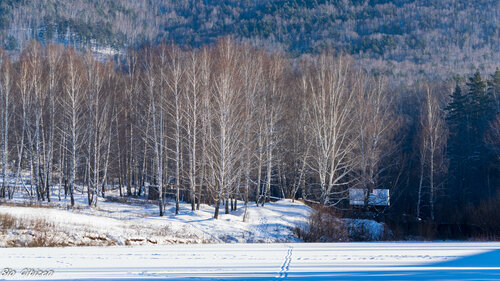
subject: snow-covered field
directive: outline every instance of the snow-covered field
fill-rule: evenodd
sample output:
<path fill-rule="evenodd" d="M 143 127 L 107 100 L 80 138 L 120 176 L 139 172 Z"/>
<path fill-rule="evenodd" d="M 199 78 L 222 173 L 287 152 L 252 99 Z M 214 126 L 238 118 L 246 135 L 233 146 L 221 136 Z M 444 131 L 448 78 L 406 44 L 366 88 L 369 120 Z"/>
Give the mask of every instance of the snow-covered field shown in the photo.
<path fill-rule="evenodd" d="M 0 276 L 6 279 L 21 279 L 108 280 L 112 279 L 131 280 L 141 279 L 152 280 L 159 279 L 182 280 L 272 280 L 276 279 L 295 280 L 500 280 L 500 243 L 338 243 L 316 244 L 297 243 L 279 244 L 218 244 L 139 246 L 49 248 L 0 248 L 0 266 L 17 272 L 9 276 Z M 52 275 L 44 277 L 22 275 L 23 268 L 36 268 L 53 271 Z"/>
<path fill-rule="evenodd" d="M 78 194 L 76 208 L 68 208 L 68 200 L 56 201 L 50 204 L 33 202 L 33 207 L 24 206 L 29 200 L 21 197 L 0 205 L 0 279 L 11 279 L 108 280 L 112 279 L 131 280 L 141 279 L 200 280 L 267 280 L 280 279 L 303 280 L 500 280 L 500 243 L 471 243 L 467 242 L 445 243 L 398 242 L 390 243 L 335 243 L 313 244 L 302 243 L 292 234 L 296 226 L 306 226 L 311 209 L 302 203 L 282 200 L 257 208 L 253 202 L 248 207 L 248 222 L 242 222 L 244 209 L 241 201 L 237 211 L 226 214 L 222 212 L 218 220 L 213 219 L 213 206 L 201 205 L 200 211 L 192 212 L 189 204 L 182 203 L 180 215 L 174 215 L 174 204 L 168 203 L 165 216 L 159 218 L 157 206 L 142 199 L 100 200 L 97 208 L 88 208 L 84 194 Z M 347 221 L 355 225 L 361 223 L 370 228 L 373 234 L 380 233 L 383 227 L 374 221 Z M 18 246 L 35 246 L 39 244 L 49 246 L 99 245 L 104 247 L 78 247 L 26 248 Z"/>

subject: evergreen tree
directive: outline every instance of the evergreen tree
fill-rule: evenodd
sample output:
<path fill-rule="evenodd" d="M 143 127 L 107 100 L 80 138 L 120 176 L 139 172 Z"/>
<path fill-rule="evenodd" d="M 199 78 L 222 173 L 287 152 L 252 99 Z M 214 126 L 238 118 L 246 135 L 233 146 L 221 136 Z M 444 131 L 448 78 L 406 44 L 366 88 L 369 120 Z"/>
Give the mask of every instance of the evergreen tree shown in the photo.
<path fill-rule="evenodd" d="M 496 68 L 496 69 L 495 73 L 491 75 L 491 79 L 488 83 L 488 92 L 493 101 L 494 108 L 497 114 L 500 113 L 500 68 Z"/>
<path fill-rule="evenodd" d="M 490 192 L 490 184 L 487 180 L 489 163 L 491 159 L 491 154 L 484 140 L 484 136 L 494 116 L 493 100 L 490 95 L 486 90 L 486 83 L 481 77 L 480 73 L 476 72 L 469 80 L 467 84 L 468 88 L 468 93 L 470 120 L 469 136 L 472 153 L 470 154 L 471 160 L 469 168 L 471 173 L 468 184 L 473 191 L 470 198 L 472 202 L 476 203 L 488 196 Z"/>
<path fill-rule="evenodd" d="M 467 93 L 463 95 L 461 89 L 458 85 L 452 94 L 450 103 L 446 109 L 448 113 L 447 119 L 450 129 L 449 148 L 448 155 L 450 159 L 450 170 L 452 171 L 453 177 L 450 182 L 450 188 L 456 196 L 459 206 L 463 206 L 468 203 L 477 203 L 482 199 L 491 194 L 491 183 L 487 181 L 488 173 L 491 160 L 491 154 L 484 140 L 485 133 L 494 117 L 495 113 L 492 96 L 490 91 L 486 91 L 486 83 L 482 78 L 479 72 L 476 72 L 469 80 L 466 84 L 467 88 Z"/>
<path fill-rule="evenodd" d="M 471 119 L 471 128 L 476 135 L 476 140 L 481 141 L 482 137 L 490 122 L 494 118 L 493 100 L 489 92 L 486 91 L 486 83 L 481 77 L 480 73 L 476 72 L 473 77 L 469 78 L 469 82 L 467 82 L 468 92 L 467 94 L 468 98 L 468 110 L 470 114 Z"/>
<path fill-rule="evenodd" d="M 448 156 L 450 160 L 450 170 L 452 178 L 450 182 L 450 190 L 449 194 L 453 196 L 456 202 L 460 205 L 464 204 L 466 193 L 466 188 L 465 183 L 467 170 L 466 168 L 470 153 L 469 138 L 469 134 L 468 130 L 469 126 L 469 118 L 467 108 L 467 96 L 462 93 L 461 87 L 457 84 L 454 91 L 451 95 L 451 100 L 449 104 L 445 109 L 447 112 L 447 119 L 450 135 L 448 139 Z"/>
<path fill-rule="evenodd" d="M 459 124 L 463 124 L 466 118 L 466 110 L 465 110 L 467 102 L 466 96 L 462 94 L 462 90 L 458 83 L 457 84 L 454 91 L 451 95 L 451 100 L 449 104 L 445 109 L 448 112 L 447 119 L 450 125 L 455 129 L 458 129 Z"/>
<path fill-rule="evenodd" d="M 488 93 L 493 102 L 493 111 L 495 116 L 491 118 L 485 137 L 485 142 L 487 143 L 488 153 L 488 168 L 487 166 L 488 176 L 487 181 L 489 185 L 489 191 L 490 195 L 494 195 L 498 191 L 500 191 L 500 159 L 499 155 L 500 147 L 500 138 L 499 140 L 500 132 L 500 68 L 496 68 L 496 70 L 488 82 Z"/>
<path fill-rule="evenodd" d="M 451 100 L 449 104 L 445 109 L 448 113 L 447 115 L 447 119 L 450 130 L 449 147 L 449 151 L 455 158 L 466 152 L 469 135 L 468 128 L 469 130 L 469 116 L 467 108 L 468 106 L 467 96 L 462 94 L 461 87 L 457 84 L 454 91 L 451 95 Z M 465 159 L 460 159 L 461 162 Z"/>

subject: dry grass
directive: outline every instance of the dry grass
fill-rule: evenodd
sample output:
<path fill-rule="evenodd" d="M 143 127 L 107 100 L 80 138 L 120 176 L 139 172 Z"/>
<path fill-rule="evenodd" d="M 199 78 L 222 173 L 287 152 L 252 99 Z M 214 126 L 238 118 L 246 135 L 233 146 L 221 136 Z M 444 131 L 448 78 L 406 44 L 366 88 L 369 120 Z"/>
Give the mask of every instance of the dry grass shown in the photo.
<path fill-rule="evenodd" d="M 80 205 L 78 204 L 72 207 L 69 203 L 65 206 L 61 204 L 58 204 L 57 200 L 50 203 L 31 200 L 26 200 L 28 201 L 16 202 L 10 201 L 2 202 L 1 204 L 2 206 L 17 207 L 41 208 L 48 209 L 57 209 L 78 210 L 83 210 L 88 209 L 88 205 Z"/>
<path fill-rule="evenodd" d="M 29 200 L 31 201 L 15 202 L 10 201 L 8 202 L 2 202 L 3 207 L 4 206 L 19 207 L 41 208 L 54 208 L 54 206 L 46 203 L 45 204 L 41 203 L 38 201 L 33 201 Z"/>
<path fill-rule="evenodd" d="M 56 239 L 53 235 L 51 235 L 47 232 L 39 232 L 32 235 L 26 239 L 17 239 L 9 240 L 5 243 L 7 247 L 64 247 L 70 245 L 65 241 L 60 239 Z"/>
<path fill-rule="evenodd" d="M 5 247 L 53 247 L 76 246 L 99 246 L 116 245 L 116 242 L 106 237 L 98 235 L 84 235 L 79 239 L 70 239 L 67 233 L 58 229 L 58 228 L 55 224 L 39 218 L 22 218 L 10 215 L 11 214 L 0 214 L 0 225 L 1 223 L 0 233 Z"/>
<path fill-rule="evenodd" d="M 8 214 L 0 214 L 1 229 L 3 230 L 12 229 L 16 228 L 17 218 L 14 217 Z"/>
<path fill-rule="evenodd" d="M 9 214 L 0 214 L 1 229 L 5 231 L 6 230 L 20 230 L 27 229 L 25 230 L 43 231 L 47 231 L 55 226 L 53 223 L 50 223 L 43 219 L 35 218 L 20 218 L 13 216 Z"/>
<path fill-rule="evenodd" d="M 168 225 L 158 229 L 154 228 L 144 228 L 144 226 L 132 224 L 125 235 L 128 236 L 122 240 L 114 238 L 105 231 L 97 231 L 89 226 L 79 225 L 76 227 L 69 225 L 59 225 L 41 218 L 31 217 L 22 217 L 9 214 L 0 214 L 0 247 L 54 247 L 77 246 L 111 246 L 124 243 L 126 245 L 140 245 L 188 243 L 196 243 L 199 239 L 193 235 L 186 235 L 187 231 L 183 228 L 174 230 Z M 167 237 L 183 237 L 182 239 L 166 238 Z"/>
<path fill-rule="evenodd" d="M 106 196 L 105 199 L 108 202 L 112 202 L 124 204 L 133 205 L 155 204 L 157 204 L 157 202 L 152 200 L 148 200 L 141 197 L 132 196 L 128 197 L 107 196 Z"/>
<path fill-rule="evenodd" d="M 5 245 L 8 247 L 44 247 L 67 246 L 63 239 L 60 241 L 55 239 L 54 235 L 49 235 L 56 225 L 45 220 L 37 218 L 21 218 L 13 216 L 9 214 L 0 214 L 0 220 L 2 233 L 8 231 L 20 234 L 19 237 L 5 241 Z"/>
<path fill-rule="evenodd" d="M 69 203 L 66 207 L 67 210 L 83 210 L 88 209 L 88 206 L 86 205 L 79 205 L 71 206 Z"/>

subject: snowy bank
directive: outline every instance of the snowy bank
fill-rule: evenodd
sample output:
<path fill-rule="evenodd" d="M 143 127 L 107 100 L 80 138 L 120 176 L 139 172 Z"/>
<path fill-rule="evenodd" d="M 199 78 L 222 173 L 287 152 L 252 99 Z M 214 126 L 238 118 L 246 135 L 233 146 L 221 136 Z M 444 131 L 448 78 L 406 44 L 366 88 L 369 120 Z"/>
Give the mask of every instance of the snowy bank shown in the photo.
<path fill-rule="evenodd" d="M 36 207 L 26 207 L 18 205 L 0 205 L 0 218 L 6 221 L 0 233 L 0 247 L 25 246 L 81 246 L 166 244 L 209 243 L 296 242 L 300 241 L 294 234 L 295 227 L 306 225 L 311 211 L 309 207 L 297 201 L 282 200 L 257 207 L 254 202 L 249 204 L 247 212 L 247 221 L 243 223 L 244 205 L 240 202 L 237 210 L 226 214 L 221 214 L 218 220 L 213 219 L 214 207 L 202 204 L 199 211 L 192 212 L 188 203 L 181 203 L 181 211 L 179 215 L 174 215 L 174 203 L 167 204 L 165 216 L 159 217 L 157 206 L 150 203 L 104 201 L 99 203 L 97 208 L 88 208 L 83 197 L 78 199 L 76 208 L 67 208 L 67 202 L 57 202 Z"/>

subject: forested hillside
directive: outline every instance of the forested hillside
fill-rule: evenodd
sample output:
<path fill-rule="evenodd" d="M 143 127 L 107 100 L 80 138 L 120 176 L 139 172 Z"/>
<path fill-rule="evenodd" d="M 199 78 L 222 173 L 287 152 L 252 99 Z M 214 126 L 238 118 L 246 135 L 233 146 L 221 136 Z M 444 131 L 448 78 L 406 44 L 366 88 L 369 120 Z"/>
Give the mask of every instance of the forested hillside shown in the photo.
<path fill-rule="evenodd" d="M 315 53 L 332 48 L 353 55 L 361 65 L 371 70 L 412 80 L 422 76 L 446 78 L 451 74 L 468 74 L 476 70 L 491 72 L 500 61 L 500 2 L 493 0 L 482 0 L 478 1 L 456 0 L 431 1 L 425 0 L 399 0 L 395 1 L 379 0 L 270 0 L 248 1 L 225 0 L 221 1 L 156 0 L 144 1 L 118 0 L 81 0 L 67 1 L 45 0 L 5 0 L 0 2 L 0 39 L 5 48 L 18 50 L 31 38 L 36 38 L 43 42 L 57 42 L 70 43 L 78 46 L 109 47 L 119 50 L 149 42 L 173 42 L 182 46 L 197 46 L 212 42 L 219 36 L 228 35 L 260 45 L 268 49 L 281 49 L 296 57 L 304 53 Z"/>

